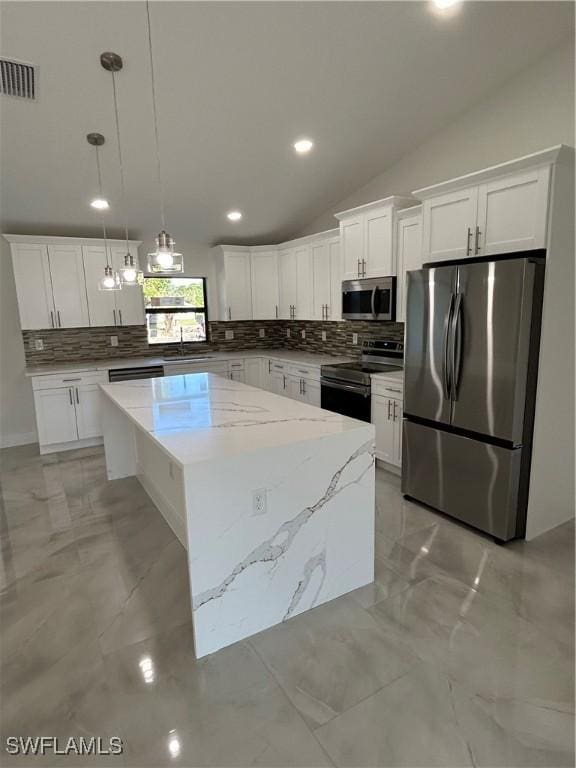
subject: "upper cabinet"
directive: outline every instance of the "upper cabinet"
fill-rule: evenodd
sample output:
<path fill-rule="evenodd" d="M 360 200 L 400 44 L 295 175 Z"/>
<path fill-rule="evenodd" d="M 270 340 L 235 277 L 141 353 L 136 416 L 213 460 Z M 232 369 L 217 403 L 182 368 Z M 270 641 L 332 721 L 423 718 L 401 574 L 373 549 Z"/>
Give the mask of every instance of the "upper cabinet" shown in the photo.
<path fill-rule="evenodd" d="M 417 203 L 416 198 L 392 196 L 378 201 L 336 214 L 336 218 L 340 221 L 340 246 L 342 250 L 342 279 L 347 280 L 365 277 L 382 277 L 396 274 L 394 239 L 395 214 L 399 210 Z"/>
<path fill-rule="evenodd" d="M 251 256 L 250 249 L 237 246 L 218 246 L 213 249 L 215 254 L 217 287 L 219 300 L 218 315 L 217 320 L 228 321 L 253 320 L 252 305 L 251 264 Z"/>
<path fill-rule="evenodd" d="M 546 247 L 546 228 L 548 211 L 551 165 L 547 151 L 416 191 L 415 195 L 423 199 L 423 262 L 479 257 Z"/>
<path fill-rule="evenodd" d="M 282 319 L 293 319 L 295 308 L 297 301 L 297 269 L 295 249 L 280 249 L 278 257 L 279 285 L 279 317 Z"/>
<path fill-rule="evenodd" d="M 338 236 L 329 235 L 312 244 L 311 249 L 313 276 L 313 309 L 312 318 L 318 320 L 341 320 L 341 276 L 342 270 L 340 256 L 340 240 Z"/>
<path fill-rule="evenodd" d="M 33 330 L 95 326 L 100 325 L 144 324 L 144 312 L 141 287 L 125 288 L 118 292 L 99 292 L 98 281 L 103 274 L 105 264 L 103 240 L 94 239 L 39 237 L 30 237 L 14 235 L 4 235 L 11 247 L 21 326 L 22 330 Z M 120 246 L 119 241 L 110 241 L 110 256 L 116 268 L 123 263 L 126 245 Z M 131 241 L 130 247 L 136 261 L 139 242 Z"/>
<path fill-rule="evenodd" d="M 278 254 L 276 249 L 268 249 L 252 248 L 251 253 L 251 280 L 252 302 L 252 313 L 253 319 L 275 319 L 279 317 L 279 286 L 278 263 Z"/>
<path fill-rule="evenodd" d="M 408 271 L 420 269 L 422 265 L 422 205 L 398 211 L 397 220 L 396 245 L 397 283 L 397 296 L 396 319 L 399 323 L 405 321 L 407 279 L 406 275 Z"/>
<path fill-rule="evenodd" d="M 309 244 L 304 244 L 295 247 L 296 273 L 296 302 L 294 312 L 293 319 L 311 319 L 313 316 L 313 281 L 312 258 L 311 248 Z"/>

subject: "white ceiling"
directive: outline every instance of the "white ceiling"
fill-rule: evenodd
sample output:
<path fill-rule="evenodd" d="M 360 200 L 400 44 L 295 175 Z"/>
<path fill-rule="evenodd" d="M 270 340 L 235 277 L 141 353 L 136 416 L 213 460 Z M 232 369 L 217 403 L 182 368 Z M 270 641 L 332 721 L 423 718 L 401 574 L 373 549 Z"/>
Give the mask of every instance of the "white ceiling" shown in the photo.
<path fill-rule="evenodd" d="M 573 31 L 573 4 L 568 2 L 466 2 L 456 16 L 448 20 L 432 13 L 428 2 L 260 2 L 156 2 L 151 6 L 159 99 L 161 148 L 167 191 L 167 228 L 179 242 L 275 242 L 292 235 L 333 204 L 352 192 L 504 81 L 559 44 Z M 39 97 L 36 104 L 2 96 L 2 188 L 3 230 L 9 232 L 98 235 L 98 216 L 87 204 L 96 191 L 94 153 L 84 140 L 88 131 L 101 131 L 109 140 L 103 151 L 105 192 L 114 207 L 106 216 L 114 233 L 120 232 L 119 196 L 110 75 L 99 67 L 99 54 L 107 49 L 120 53 L 126 62 L 118 83 L 128 194 L 128 219 L 132 235 L 148 239 L 160 229 L 144 2 L 2 2 L 2 54 L 39 65 Z M 317 146 L 310 156 L 295 156 L 290 143 L 302 134 L 314 138 Z M 226 221 L 225 212 L 234 207 L 244 211 L 244 221 L 235 225 Z"/>

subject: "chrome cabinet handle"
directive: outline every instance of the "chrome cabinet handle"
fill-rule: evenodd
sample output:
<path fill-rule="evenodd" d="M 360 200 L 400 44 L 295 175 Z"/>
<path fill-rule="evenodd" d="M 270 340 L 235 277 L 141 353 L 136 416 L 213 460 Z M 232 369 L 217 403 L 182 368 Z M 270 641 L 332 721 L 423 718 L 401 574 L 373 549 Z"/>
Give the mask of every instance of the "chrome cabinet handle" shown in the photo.
<path fill-rule="evenodd" d="M 467 256 L 471 254 L 471 240 L 472 232 L 470 227 L 468 227 L 467 230 L 467 237 L 466 254 Z"/>
<path fill-rule="evenodd" d="M 362 276 L 365 277 L 366 275 L 366 263 L 365 259 L 362 259 Z"/>
<path fill-rule="evenodd" d="M 113 309 L 113 315 L 114 323 L 115 327 L 117 325 L 116 316 L 116 311 L 117 310 Z"/>
<path fill-rule="evenodd" d="M 304 379 L 302 379 L 302 394 L 305 395 L 306 393 L 306 383 Z"/>
<path fill-rule="evenodd" d="M 81 377 L 77 377 L 79 378 L 68 378 L 61 380 L 65 383 L 79 381 L 81 380 Z"/>
<path fill-rule="evenodd" d="M 330 305 L 326 304 L 326 320 L 330 319 L 329 318 L 329 306 Z"/>
<path fill-rule="evenodd" d="M 121 309 L 118 310 L 119 316 L 119 325 L 123 326 L 122 313 Z"/>
<path fill-rule="evenodd" d="M 79 405 L 80 400 L 79 399 L 79 390 L 76 386 L 75 390 L 76 394 L 76 401 Z"/>
<path fill-rule="evenodd" d="M 283 389 L 286 389 L 286 377 L 287 376 L 283 375 Z"/>
<path fill-rule="evenodd" d="M 52 310 L 50 311 L 51 321 L 51 327 L 54 328 L 54 314 Z"/>
<path fill-rule="evenodd" d="M 68 388 L 69 395 L 70 405 L 73 405 L 72 388 Z"/>
<path fill-rule="evenodd" d="M 231 308 L 229 305 L 228 310 L 228 319 L 231 320 Z"/>
<path fill-rule="evenodd" d="M 387 413 L 387 420 L 390 420 L 391 416 L 391 401 L 389 398 L 388 402 Z"/>
<path fill-rule="evenodd" d="M 278 319 L 278 305 L 275 305 L 275 318 Z"/>
<path fill-rule="evenodd" d="M 62 327 L 61 320 L 60 311 L 58 310 L 57 309 L 58 326 L 61 327 Z"/>
<path fill-rule="evenodd" d="M 269 375 L 271 372 L 271 362 L 269 359 L 268 364 Z"/>
<path fill-rule="evenodd" d="M 361 275 L 361 265 L 360 267 L 361 262 L 359 258 L 357 261 L 358 267 L 357 269 L 358 273 L 358 277 L 362 276 Z"/>
<path fill-rule="evenodd" d="M 397 403 L 396 401 L 393 401 L 393 420 L 396 421 L 397 419 L 396 413 Z"/>
<path fill-rule="evenodd" d="M 475 255 L 479 254 L 480 249 L 479 240 L 481 232 L 480 228 L 477 225 L 476 229 L 475 242 Z"/>

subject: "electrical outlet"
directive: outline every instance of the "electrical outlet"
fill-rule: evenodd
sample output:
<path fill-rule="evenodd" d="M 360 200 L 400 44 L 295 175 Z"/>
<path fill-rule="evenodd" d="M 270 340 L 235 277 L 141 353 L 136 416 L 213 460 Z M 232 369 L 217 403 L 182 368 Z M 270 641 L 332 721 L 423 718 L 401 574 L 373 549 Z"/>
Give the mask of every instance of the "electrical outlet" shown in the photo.
<path fill-rule="evenodd" d="M 265 336 L 265 330 L 264 328 L 260 328 L 259 331 L 259 336 L 260 338 L 264 338 Z"/>
<path fill-rule="evenodd" d="M 358 335 L 357 333 L 353 333 L 352 336 L 352 341 L 353 345 L 357 345 L 358 343 Z"/>
<path fill-rule="evenodd" d="M 34 340 L 34 349 L 37 351 L 43 351 L 44 349 L 44 340 L 40 338 Z"/>
<path fill-rule="evenodd" d="M 305 329 L 302 329 L 301 332 L 301 338 L 304 339 L 306 338 L 306 333 Z"/>
<path fill-rule="evenodd" d="M 118 347 L 118 336 L 116 335 L 114 335 L 110 337 L 110 345 L 113 347 Z"/>
<path fill-rule="evenodd" d="M 257 515 L 265 514 L 266 510 L 266 489 L 257 489 L 252 492 L 253 504 L 253 513 Z"/>
<path fill-rule="evenodd" d="M 290 328 L 287 328 L 286 331 L 286 337 L 289 338 L 291 337 L 291 332 Z"/>
<path fill-rule="evenodd" d="M 326 331 L 322 331 L 321 334 L 322 341 L 326 341 L 327 339 L 327 335 Z"/>
<path fill-rule="evenodd" d="M 225 340 L 233 340 L 234 338 L 234 331 L 232 330 L 225 330 Z"/>

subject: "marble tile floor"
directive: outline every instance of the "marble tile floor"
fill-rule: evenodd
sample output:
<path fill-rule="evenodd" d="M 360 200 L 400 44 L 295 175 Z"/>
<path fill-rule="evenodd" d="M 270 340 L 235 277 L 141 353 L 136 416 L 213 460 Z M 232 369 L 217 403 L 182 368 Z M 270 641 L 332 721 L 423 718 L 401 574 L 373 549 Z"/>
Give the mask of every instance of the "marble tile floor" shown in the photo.
<path fill-rule="evenodd" d="M 516 542 L 502 548 L 481 535 L 402 498 L 398 478 L 377 470 L 377 582 L 197 662 L 193 657 L 185 552 L 135 479 L 106 482 L 102 448 L 39 457 L 35 445 L 1 451 L 0 533 L 2 558 L 0 604 L 1 765 L 244 766 L 573 766 L 574 762 L 574 526 L 570 523 L 530 543 Z M 20 757 L 5 754 L 5 737 L 12 736 L 119 736 L 125 751 L 117 757 Z"/>

